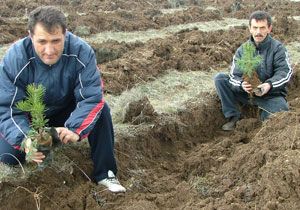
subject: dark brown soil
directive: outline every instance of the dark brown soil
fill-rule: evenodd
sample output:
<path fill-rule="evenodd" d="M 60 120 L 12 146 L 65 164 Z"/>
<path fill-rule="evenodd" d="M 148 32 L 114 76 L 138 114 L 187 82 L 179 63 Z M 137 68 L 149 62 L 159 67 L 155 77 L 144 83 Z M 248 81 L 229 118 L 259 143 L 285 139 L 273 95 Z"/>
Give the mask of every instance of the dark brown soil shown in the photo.
<path fill-rule="evenodd" d="M 0 182 L 0 209 L 38 209 L 36 204 L 40 204 L 40 209 L 198 209 L 262 209 L 295 210 L 300 209 L 300 166 L 299 115 L 300 111 L 299 86 L 300 70 L 298 64 L 293 64 L 295 73 L 289 88 L 288 100 L 291 111 L 274 115 L 271 119 L 265 122 L 258 121 L 257 110 L 247 114 L 237 125 L 237 129 L 232 132 L 224 132 L 219 129 L 225 121 L 216 94 L 203 93 L 187 102 L 185 108 L 173 114 L 157 114 L 146 97 L 127 106 L 123 122 L 127 125 L 128 133 L 116 131 L 116 154 L 119 170 L 118 177 L 128 190 L 125 194 L 112 194 L 91 182 L 87 176 L 91 176 L 92 165 L 86 143 L 82 143 L 69 149 L 61 148 L 68 160 L 72 160 L 73 164 L 64 169 L 51 166 L 39 171 L 35 171 L 27 180 Z M 117 31 L 132 31 L 152 28 L 157 29 L 170 25 L 219 19 L 226 17 L 247 18 L 254 9 L 265 9 L 275 17 L 273 36 L 286 43 L 299 40 L 299 24 L 288 16 L 299 14 L 300 4 L 287 1 L 279 1 L 275 4 L 271 1 L 230 0 L 176 1 L 191 7 L 186 11 L 163 15 L 160 9 L 173 6 L 166 0 L 110 1 L 106 0 L 30 1 L 5 0 L 1 5 L 0 26 L 0 44 L 10 43 L 26 35 L 26 19 L 14 19 L 24 15 L 38 5 L 45 4 L 59 5 L 68 15 L 70 30 L 75 32 L 77 26 L 89 26 L 89 34 L 108 30 Z M 121 43 L 109 41 L 100 45 L 93 44 L 105 83 L 106 92 L 117 95 L 139 83 L 152 81 L 162 76 L 171 68 L 181 71 L 206 71 L 228 67 L 236 48 L 249 37 L 247 27 L 236 27 L 226 31 L 202 32 L 196 29 L 182 31 L 167 38 L 151 40 L 145 43 Z M 204 10 L 208 6 L 214 6 L 218 10 Z"/>
<path fill-rule="evenodd" d="M 250 92 L 250 97 L 253 98 L 254 92 L 256 95 L 256 93 L 260 94 L 260 90 L 261 89 L 257 88 L 261 83 L 261 82 L 258 77 L 258 75 L 254 70 L 252 77 L 250 77 L 247 75 L 243 75 L 243 81 L 245 81 L 249 83 L 253 88 Z"/>

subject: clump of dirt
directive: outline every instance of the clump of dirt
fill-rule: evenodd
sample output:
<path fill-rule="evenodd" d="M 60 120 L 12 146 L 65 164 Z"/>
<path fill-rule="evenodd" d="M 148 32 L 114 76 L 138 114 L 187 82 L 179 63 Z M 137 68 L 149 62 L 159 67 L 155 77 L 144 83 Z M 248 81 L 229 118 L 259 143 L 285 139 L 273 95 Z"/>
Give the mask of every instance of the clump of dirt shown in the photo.
<path fill-rule="evenodd" d="M 123 55 L 124 54 L 129 51 L 133 51 L 138 47 L 142 47 L 144 44 L 140 42 L 129 43 L 125 43 L 125 42 L 120 43 L 116 41 L 108 41 L 110 42 L 105 42 L 100 44 L 94 43 L 91 44 L 96 56 L 97 62 L 100 65 L 117 59 L 122 57 Z"/>
<path fill-rule="evenodd" d="M 155 111 L 148 98 L 146 96 L 136 101 L 132 101 L 125 106 L 124 109 L 125 109 L 123 118 L 122 122 L 125 123 L 131 123 L 135 125 L 139 125 L 138 124 L 150 122 L 154 120 L 156 115 Z"/>
<path fill-rule="evenodd" d="M 297 21 L 291 16 L 287 13 L 277 14 L 273 27 L 273 33 L 277 35 L 274 37 L 284 42 L 287 42 L 299 40 L 298 36 L 297 36 L 299 33 L 299 21 Z"/>
<path fill-rule="evenodd" d="M 260 80 L 256 71 L 255 70 L 252 74 L 252 76 L 250 77 L 247 75 L 243 75 L 243 81 L 245 81 L 250 84 L 253 88 L 250 92 L 250 94 L 249 94 L 252 99 L 254 95 L 254 94 L 258 95 L 262 92 L 261 91 L 258 87 L 262 82 Z"/>

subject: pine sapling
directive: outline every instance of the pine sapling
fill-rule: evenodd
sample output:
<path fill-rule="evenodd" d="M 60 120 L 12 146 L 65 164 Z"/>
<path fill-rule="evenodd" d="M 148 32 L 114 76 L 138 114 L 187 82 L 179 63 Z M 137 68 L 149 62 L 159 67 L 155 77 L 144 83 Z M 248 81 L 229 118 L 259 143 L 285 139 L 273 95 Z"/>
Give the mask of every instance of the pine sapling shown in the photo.
<path fill-rule="evenodd" d="M 31 118 L 31 122 L 30 129 L 27 135 L 27 138 L 22 142 L 21 147 L 23 150 L 28 149 L 26 157 L 27 162 L 32 160 L 32 153 L 40 150 L 43 146 L 50 147 L 52 146 L 52 138 L 49 133 L 44 130 L 48 121 L 45 117 L 45 111 L 46 107 L 43 101 L 44 94 L 46 89 L 41 85 L 29 84 L 27 87 L 27 96 L 24 100 L 17 103 L 16 106 L 19 110 L 30 113 Z M 46 155 L 48 154 L 43 154 Z"/>
<path fill-rule="evenodd" d="M 262 57 L 259 55 L 255 55 L 255 51 L 256 51 L 255 47 L 252 43 L 248 42 L 242 46 L 243 48 L 243 53 L 241 58 L 237 60 L 237 64 L 240 70 L 243 74 L 243 80 L 246 81 L 251 84 L 253 89 L 250 94 L 250 97 L 253 97 L 253 92 L 257 91 L 257 86 L 261 83 L 256 72 L 256 68 L 262 61 Z"/>

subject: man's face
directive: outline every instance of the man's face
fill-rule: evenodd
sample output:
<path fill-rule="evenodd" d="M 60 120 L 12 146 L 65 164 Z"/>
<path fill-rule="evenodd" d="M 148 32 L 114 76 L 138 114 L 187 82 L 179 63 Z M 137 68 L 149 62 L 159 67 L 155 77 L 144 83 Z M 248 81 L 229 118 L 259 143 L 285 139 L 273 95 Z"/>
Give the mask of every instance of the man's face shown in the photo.
<path fill-rule="evenodd" d="M 251 25 L 249 27 L 250 32 L 254 40 L 257 45 L 263 41 L 271 31 L 272 29 L 272 25 L 268 26 L 267 20 L 258 20 L 252 19 L 251 21 Z"/>
<path fill-rule="evenodd" d="M 64 34 L 62 29 L 60 26 L 53 28 L 53 29 L 50 33 L 44 28 L 42 24 L 38 23 L 37 23 L 34 28 L 34 33 L 30 33 L 34 48 L 36 52 L 39 57 L 44 63 L 48 65 L 52 65 L 56 63 L 58 61 L 62 54 L 64 48 L 65 34 Z"/>

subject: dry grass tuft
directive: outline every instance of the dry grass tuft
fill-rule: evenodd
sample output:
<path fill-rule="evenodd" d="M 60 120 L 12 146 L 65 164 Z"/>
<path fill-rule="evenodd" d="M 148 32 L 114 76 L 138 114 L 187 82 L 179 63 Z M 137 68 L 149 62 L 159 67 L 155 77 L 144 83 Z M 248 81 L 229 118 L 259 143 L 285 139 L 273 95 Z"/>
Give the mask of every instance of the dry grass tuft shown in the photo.
<path fill-rule="evenodd" d="M 112 111 L 112 115 L 114 123 L 121 123 L 124 109 L 129 102 L 135 101 L 146 96 L 149 98 L 151 104 L 154 108 L 156 112 L 161 113 L 172 113 L 176 112 L 184 107 L 185 102 L 191 99 L 196 97 L 201 93 L 206 92 L 210 92 L 214 91 L 214 86 L 212 77 L 217 72 L 213 71 L 207 72 L 198 71 L 182 72 L 174 71 L 169 70 L 168 74 L 154 81 L 138 85 L 130 90 L 123 92 L 120 96 L 116 97 L 112 96 L 108 96 L 107 99 L 111 107 Z"/>

